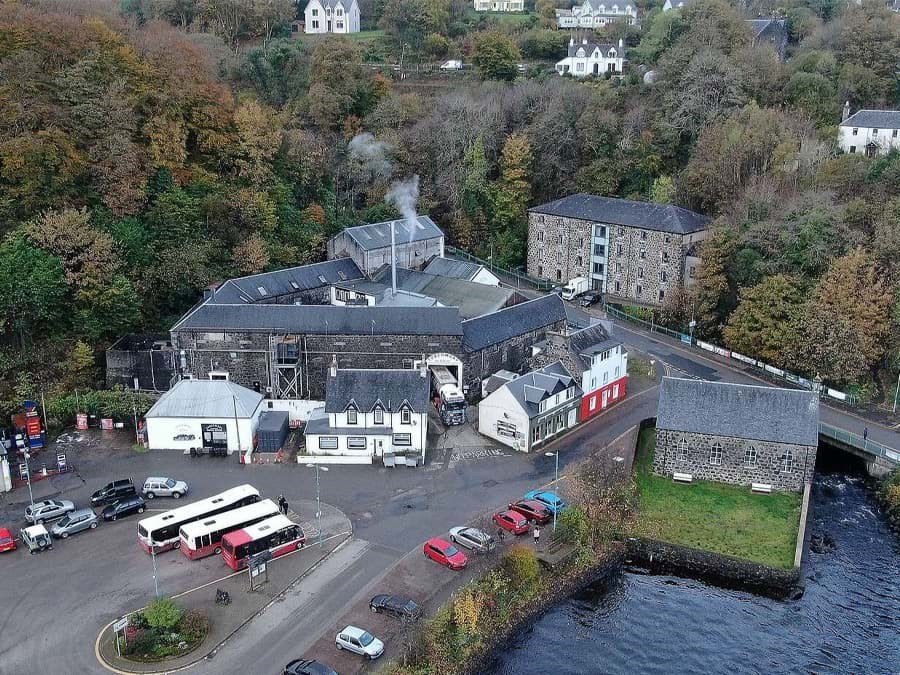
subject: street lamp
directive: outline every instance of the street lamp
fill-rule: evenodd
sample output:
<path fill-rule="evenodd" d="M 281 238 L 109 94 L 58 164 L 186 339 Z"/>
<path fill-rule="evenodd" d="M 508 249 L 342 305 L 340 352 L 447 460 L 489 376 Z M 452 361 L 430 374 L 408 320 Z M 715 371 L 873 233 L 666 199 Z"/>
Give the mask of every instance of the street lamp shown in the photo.
<path fill-rule="evenodd" d="M 559 459 L 559 455 L 558 451 L 556 452 L 544 452 L 545 456 L 550 457 L 555 457 L 555 474 L 554 485 L 555 489 L 559 489 L 555 485 L 558 480 Z M 553 511 L 553 528 L 554 534 L 556 530 L 557 520 L 558 502 L 554 504 Z"/>
<path fill-rule="evenodd" d="M 155 549 L 155 545 L 151 540 L 150 548 L 153 567 L 153 577 L 155 589 L 155 596 L 158 600 L 160 596 L 158 582 L 158 575 L 156 561 Z"/>
<path fill-rule="evenodd" d="M 320 468 L 318 463 L 314 464 L 310 463 L 305 465 L 308 468 L 315 468 L 316 474 L 316 497 L 317 509 L 316 514 L 319 545 L 321 548 L 322 544 L 322 531 L 320 519 L 322 514 L 320 504 L 320 492 L 319 469 Z M 328 472 L 329 468 L 324 466 L 320 469 L 324 472 Z"/>
<path fill-rule="evenodd" d="M 893 405 L 893 413 L 896 413 L 897 409 L 898 398 L 898 394 L 900 394 L 900 373 L 898 373 L 897 387 L 895 390 L 895 395 Z"/>

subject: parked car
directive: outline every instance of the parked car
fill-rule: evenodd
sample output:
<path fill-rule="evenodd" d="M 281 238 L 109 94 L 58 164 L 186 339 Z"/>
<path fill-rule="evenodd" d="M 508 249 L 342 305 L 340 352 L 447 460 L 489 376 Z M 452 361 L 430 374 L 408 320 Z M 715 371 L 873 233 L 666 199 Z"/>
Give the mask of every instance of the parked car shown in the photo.
<path fill-rule="evenodd" d="M 440 70 L 449 71 L 462 70 L 463 64 L 461 60 L 448 60 L 440 65 Z"/>
<path fill-rule="evenodd" d="M 339 650 L 344 649 L 364 656 L 369 659 L 375 659 L 382 655 L 384 648 L 383 642 L 362 629 L 348 624 L 336 637 L 336 645 Z"/>
<path fill-rule="evenodd" d="M 104 520 L 109 521 L 113 521 L 119 518 L 135 514 L 139 514 L 145 511 L 145 501 L 142 497 L 135 495 L 135 496 L 123 498 L 104 508 L 101 514 Z"/>
<path fill-rule="evenodd" d="M 70 535 L 88 529 L 96 529 L 99 523 L 99 517 L 90 509 L 80 509 L 65 516 L 52 526 L 50 531 L 51 535 L 57 538 L 66 538 Z"/>
<path fill-rule="evenodd" d="M 601 294 L 597 292 L 593 291 L 588 292 L 583 294 L 580 299 L 580 305 L 583 307 L 589 307 L 594 305 L 598 303 L 602 298 Z"/>
<path fill-rule="evenodd" d="M 567 504 L 559 495 L 552 491 L 532 490 L 523 495 L 522 500 L 535 500 L 540 502 L 546 506 L 551 512 L 557 514 L 566 508 Z"/>
<path fill-rule="evenodd" d="M 52 550 L 52 539 L 46 528 L 42 525 L 34 525 L 22 529 L 21 534 L 23 543 L 32 555 L 36 554 L 44 550 Z"/>
<path fill-rule="evenodd" d="M 287 664 L 283 671 L 283 675 L 338 675 L 338 673 L 328 666 L 315 660 L 295 659 Z"/>
<path fill-rule="evenodd" d="M 148 477 L 144 482 L 141 491 L 147 499 L 152 499 L 156 497 L 171 497 L 175 499 L 179 499 L 187 494 L 189 490 L 189 486 L 185 481 L 177 480 L 167 477 Z"/>
<path fill-rule="evenodd" d="M 136 492 L 132 478 L 130 478 L 112 481 L 93 493 L 91 497 L 91 506 L 94 507 L 109 504 L 118 500 L 124 497 L 133 496 Z"/>
<path fill-rule="evenodd" d="M 522 499 L 517 501 L 509 503 L 508 507 L 510 510 L 518 512 L 525 516 L 530 521 L 542 525 L 546 524 L 552 520 L 553 514 L 546 505 L 537 500 Z"/>
<path fill-rule="evenodd" d="M 0 528 L 0 552 L 3 552 L 16 550 L 17 546 L 17 541 L 11 530 L 7 528 Z"/>
<path fill-rule="evenodd" d="M 529 526 L 527 518 L 519 512 L 509 510 L 495 513 L 492 518 L 493 522 L 499 527 L 516 535 L 523 534 L 529 530 Z"/>
<path fill-rule="evenodd" d="M 462 570 L 467 564 L 467 557 L 449 542 L 441 538 L 436 537 L 425 542 L 423 549 L 424 555 L 430 558 L 439 564 L 444 565 L 453 570 Z"/>
<path fill-rule="evenodd" d="M 494 550 L 496 544 L 493 538 L 488 534 L 479 529 L 471 527 L 455 527 L 450 530 L 450 538 L 451 542 L 456 543 L 469 549 L 482 552 L 488 552 Z"/>
<path fill-rule="evenodd" d="M 415 620 L 420 616 L 421 612 L 420 608 L 417 603 L 410 599 L 402 596 L 392 595 L 376 595 L 370 601 L 369 605 L 372 612 L 377 613 L 385 613 L 404 620 Z"/>
<path fill-rule="evenodd" d="M 26 507 L 25 512 L 25 519 L 31 523 L 40 524 L 54 520 L 63 516 L 75 510 L 75 504 L 68 500 L 61 500 L 49 499 L 40 501 Z"/>

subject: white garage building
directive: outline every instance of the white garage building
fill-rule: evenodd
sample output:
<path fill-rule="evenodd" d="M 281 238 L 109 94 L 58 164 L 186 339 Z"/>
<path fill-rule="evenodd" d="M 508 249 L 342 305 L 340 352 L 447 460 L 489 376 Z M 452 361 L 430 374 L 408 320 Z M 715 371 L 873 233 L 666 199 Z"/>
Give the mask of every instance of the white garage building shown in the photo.
<path fill-rule="evenodd" d="M 149 449 L 162 449 L 189 450 L 193 448 L 226 449 L 230 453 L 236 450 L 247 450 L 252 449 L 260 415 L 263 409 L 263 395 L 254 391 L 226 380 L 206 380 L 184 379 L 162 395 L 145 416 Z"/>

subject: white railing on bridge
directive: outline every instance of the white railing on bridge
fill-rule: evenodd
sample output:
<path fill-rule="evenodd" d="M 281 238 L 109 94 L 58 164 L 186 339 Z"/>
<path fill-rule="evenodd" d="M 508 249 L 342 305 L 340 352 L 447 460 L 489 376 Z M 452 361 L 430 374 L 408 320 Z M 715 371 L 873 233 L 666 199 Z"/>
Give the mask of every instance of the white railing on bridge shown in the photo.
<path fill-rule="evenodd" d="M 878 442 L 842 429 L 821 423 L 819 425 L 819 433 L 829 438 L 837 440 L 875 456 L 882 457 L 900 465 L 900 451 L 896 450 Z"/>

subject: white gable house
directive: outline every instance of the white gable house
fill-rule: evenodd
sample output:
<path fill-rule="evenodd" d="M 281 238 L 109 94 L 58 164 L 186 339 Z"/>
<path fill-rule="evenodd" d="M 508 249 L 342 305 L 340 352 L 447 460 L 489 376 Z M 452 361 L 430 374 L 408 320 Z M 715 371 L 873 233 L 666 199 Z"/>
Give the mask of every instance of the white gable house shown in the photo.
<path fill-rule="evenodd" d="M 584 39 L 578 44 L 573 38 L 569 44 L 567 57 L 556 63 L 556 70 L 561 75 L 569 74 L 575 77 L 600 76 L 606 73 L 619 74 L 623 73 L 624 55 L 625 51 L 623 42 L 620 38 L 618 45 L 606 44 L 600 44 Z"/>
<path fill-rule="evenodd" d="M 839 127 L 839 145 L 844 152 L 852 154 L 862 153 L 870 157 L 886 154 L 895 148 L 900 150 L 900 111 L 894 110 L 860 110 L 849 116 L 849 102 L 844 106 L 844 118 Z"/>
<path fill-rule="evenodd" d="M 597 29 L 612 23 L 621 22 L 631 25 L 635 25 L 637 21 L 637 8 L 633 3 L 625 1 L 617 2 L 613 0 L 586 0 L 583 4 L 577 5 L 571 9 L 556 9 L 557 26 L 561 29 Z"/>
<path fill-rule="evenodd" d="M 349 33 L 355 33 L 360 31 L 360 11 L 356 0 L 310 0 L 304 11 L 305 27 L 305 32 L 309 34 L 330 33 L 344 34 Z"/>
<path fill-rule="evenodd" d="M 664 12 L 668 11 L 681 9 L 687 5 L 690 4 L 690 0 L 665 0 L 662 10 Z"/>

